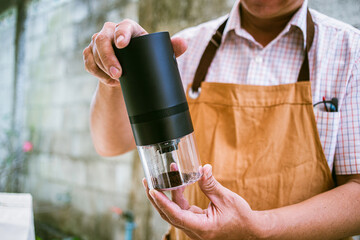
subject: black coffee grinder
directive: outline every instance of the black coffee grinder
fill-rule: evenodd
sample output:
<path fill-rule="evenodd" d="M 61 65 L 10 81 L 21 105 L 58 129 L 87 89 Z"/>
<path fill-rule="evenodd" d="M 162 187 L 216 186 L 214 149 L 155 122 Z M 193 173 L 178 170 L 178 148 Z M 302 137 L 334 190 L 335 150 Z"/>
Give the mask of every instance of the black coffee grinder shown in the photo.
<path fill-rule="evenodd" d="M 197 181 L 200 177 L 199 168 L 200 164 L 193 134 L 193 128 L 186 98 L 169 34 L 168 32 L 159 32 L 132 38 L 128 46 L 122 49 L 113 48 L 123 70 L 123 76 L 119 78 L 130 122 L 149 188 L 171 190 Z"/>

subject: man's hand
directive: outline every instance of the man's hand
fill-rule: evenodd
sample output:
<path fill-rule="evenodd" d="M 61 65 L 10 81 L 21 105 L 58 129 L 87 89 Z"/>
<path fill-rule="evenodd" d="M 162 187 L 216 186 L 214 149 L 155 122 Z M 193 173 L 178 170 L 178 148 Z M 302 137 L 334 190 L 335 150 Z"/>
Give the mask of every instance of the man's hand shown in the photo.
<path fill-rule="evenodd" d="M 122 68 L 115 55 L 113 47 L 122 48 L 126 47 L 129 43 L 131 38 L 143 35 L 147 33 L 140 25 L 133 21 L 127 19 L 117 24 L 110 22 L 105 23 L 100 32 L 93 34 L 90 45 L 83 50 L 83 57 L 86 70 L 99 79 L 99 83 L 92 100 L 91 109 L 90 126 L 92 138 L 96 151 L 103 156 L 114 156 L 122 154 L 135 148 L 135 143 L 128 118 L 124 101 L 120 87 L 119 80 L 122 74 Z M 185 40 L 178 38 L 173 38 L 172 43 L 176 57 L 180 56 L 187 48 Z"/>
<path fill-rule="evenodd" d="M 86 70 L 93 75 L 100 79 L 101 82 L 108 86 L 119 86 L 119 82 L 118 80 L 122 74 L 122 68 L 114 53 L 113 45 L 120 49 L 125 47 L 130 43 L 131 38 L 147 34 L 147 33 L 140 25 L 133 21 L 128 19 L 126 19 L 117 24 L 112 22 L 106 22 L 100 32 L 94 34 L 88 47 L 85 48 L 83 52 L 83 57 Z M 172 40 L 175 56 L 177 57 L 184 53 L 187 47 L 185 40 L 178 38 L 173 38 Z"/>
<path fill-rule="evenodd" d="M 168 199 L 166 195 L 161 192 L 154 190 L 149 191 L 145 178 L 143 181 L 149 199 L 164 220 L 185 232 L 191 239 L 205 239 L 209 240 L 218 239 L 224 240 L 237 239 L 250 239 L 259 237 L 261 224 L 265 216 L 260 214 L 260 212 L 252 211 L 249 205 L 245 200 L 235 193 L 224 187 L 212 177 L 212 170 L 211 166 L 207 164 L 200 170 L 203 175 L 198 183 L 201 189 L 204 193 L 211 201 L 207 209 L 202 209 L 196 206 L 190 206 L 188 202 L 183 196 L 184 188 L 179 189 L 172 191 L 172 201 Z"/>

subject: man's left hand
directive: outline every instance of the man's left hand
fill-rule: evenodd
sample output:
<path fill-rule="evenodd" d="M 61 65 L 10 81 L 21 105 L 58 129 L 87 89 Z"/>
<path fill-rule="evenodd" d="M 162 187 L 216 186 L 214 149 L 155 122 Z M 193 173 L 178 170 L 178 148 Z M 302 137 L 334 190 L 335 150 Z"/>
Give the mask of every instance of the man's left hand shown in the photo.
<path fill-rule="evenodd" d="M 177 189 L 172 191 L 172 202 L 166 195 L 159 191 L 155 190 L 149 190 L 145 178 L 143 181 L 149 199 L 164 220 L 181 230 L 192 239 L 198 240 L 203 239 L 213 240 L 214 239 L 247 239 L 258 238 L 261 232 L 262 227 L 267 217 L 260 212 L 253 211 L 245 200 L 235 193 L 224 187 L 212 176 L 212 167 L 207 164 L 199 170 L 203 175 L 198 183 L 200 188 L 209 199 L 211 201 L 207 209 L 202 209 L 196 206 L 190 206 L 188 202 L 183 196 L 184 188 Z"/>

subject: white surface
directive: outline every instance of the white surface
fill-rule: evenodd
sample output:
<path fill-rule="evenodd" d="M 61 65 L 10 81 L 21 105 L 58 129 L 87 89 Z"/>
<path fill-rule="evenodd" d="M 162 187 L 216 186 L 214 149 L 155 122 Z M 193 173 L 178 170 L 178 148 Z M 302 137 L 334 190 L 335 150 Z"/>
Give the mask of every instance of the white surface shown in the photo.
<path fill-rule="evenodd" d="M 1 240 L 35 240 L 34 226 L 33 215 L 32 198 L 30 194 L 0 193 L 0 232 Z"/>

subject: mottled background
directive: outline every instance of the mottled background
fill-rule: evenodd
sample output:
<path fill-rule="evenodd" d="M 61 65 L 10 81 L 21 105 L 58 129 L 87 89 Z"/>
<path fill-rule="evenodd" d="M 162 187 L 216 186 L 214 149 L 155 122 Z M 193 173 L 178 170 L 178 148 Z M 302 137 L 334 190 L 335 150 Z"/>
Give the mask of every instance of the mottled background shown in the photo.
<path fill-rule="evenodd" d="M 0 179 L 0 191 L 30 192 L 33 197 L 37 234 L 44 239 L 51 235 L 60 239 L 70 236 L 78 236 L 82 239 L 124 239 L 125 220 L 112 213 L 110 209 L 115 206 L 134 213 L 137 226 L 135 230 L 135 239 L 159 239 L 168 226 L 151 207 L 146 198 L 141 183 L 143 174 L 141 165 L 136 151 L 112 158 L 101 158 L 95 152 L 90 138 L 89 127 L 89 104 L 98 81 L 84 70 L 81 51 L 88 45 L 92 34 L 100 30 L 105 21 L 118 22 L 125 18 L 131 18 L 140 23 L 149 32 L 166 30 L 173 34 L 182 29 L 220 16 L 229 12 L 235 0 L 38 0 L 0 0 Z M 360 0 L 310 0 L 310 7 L 360 28 Z M 22 146 L 25 141 L 30 141 L 33 145 L 33 151 L 26 153 L 22 150 Z"/>

